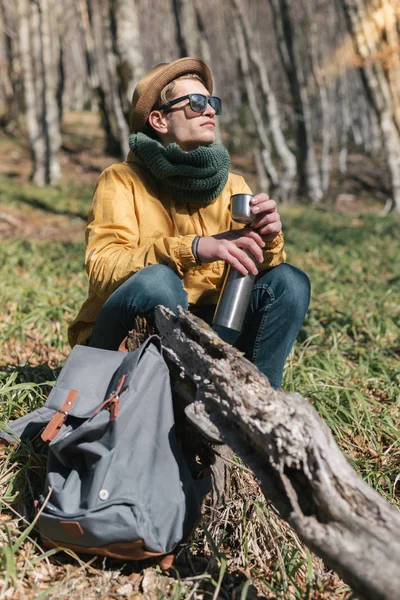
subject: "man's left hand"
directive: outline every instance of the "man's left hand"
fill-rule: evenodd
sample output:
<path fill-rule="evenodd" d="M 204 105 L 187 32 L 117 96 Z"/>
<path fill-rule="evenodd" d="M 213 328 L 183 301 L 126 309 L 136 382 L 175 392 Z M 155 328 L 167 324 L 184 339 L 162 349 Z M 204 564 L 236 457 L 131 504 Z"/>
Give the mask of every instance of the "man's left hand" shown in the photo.
<path fill-rule="evenodd" d="M 270 241 L 274 239 L 282 229 L 282 225 L 278 211 L 276 202 L 263 192 L 254 196 L 251 201 L 252 208 L 252 212 L 256 217 L 249 226 L 254 229 L 262 236 L 265 241 Z"/>

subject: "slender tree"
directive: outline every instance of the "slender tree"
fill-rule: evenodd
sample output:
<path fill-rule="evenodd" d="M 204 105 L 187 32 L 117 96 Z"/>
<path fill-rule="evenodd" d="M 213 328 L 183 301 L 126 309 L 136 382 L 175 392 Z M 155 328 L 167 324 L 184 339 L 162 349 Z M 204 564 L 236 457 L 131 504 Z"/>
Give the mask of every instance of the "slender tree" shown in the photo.
<path fill-rule="evenodd" d="M 252 108 L 252 113 L 255 119 L 261 142 L 264 147 L 263 140 L 267 132 L 264 132 L 265 127 L 260 128 L 258 122 L 261 116 L 263 123 L 265 119 L 264 114 L 266 115 L 267 125 L 276 153 L 281 163 L 282 167 L 278 182 L 278 190 L 283 201 L 289 198 L 296 172 L 296 160 L 287 143 L 282 128 L 278 105 L 275 94 L 271 86 L 265 60 L 262 55 L 252 35 L 250 22 L 244 10 L 240 0 L 231 0 L 236 17 L 240 24 L 241 31 L 238 35 L 242 38 L 239 46 L 241 50 L 240 57 L 244 74 L 246 80 L 256 79 L 257 83 L 247 81 L 248 94 L 252 94 L 256 86 L 260 98 L 261 110 L 259 111 L 257 102 L 249 101 Z M 246 53 L 246 59 L 241 53 Z M 253 76 L 249 75 L 252 70 Z"/>
<path fill-rule="evenodd" d="M 398 117 L 398 95 L 400 88 L 400 73 L 397 57 L 392 57 L 398 52 L 399 42 L 397 29 L 398 5 L 388 0 L 382 0 L 371 2 L 364 0 L 340 0 L 345 13 L 349 32 L 359 59 L 359 66 L 366 95 L 376 115 L 382 136 L 383 145 L 390 173 L 392 189 L 392 196 L 385 209 L 400 212 L 400 135 Z M 386 40 L 391 42 L 388 48 Z"/>
<path fill-rule="evenodd" d="M 237 44 L 239 60 L 248 102 L 255 126 L 259 142 L 261 146 L 261 150 L 258 156 L 256 154 L 259 176 L 259 180 L 265 179 L 266 174 L 272 186 L 277 188 L 279 181 L 278 173 L 272 160 L 271 145 L 261 110 L 257 92 L 257 86 L 250 68 L 249 57 L 242 24 L 239 17 L 235 11 L 234 16 L 234 32 Z"/>
<path fill-rule="evenodd" d="M 117 70 L 119 81 L 119 88 L 125 114 L 127 115 L 132 98 L 133 92 L 137 82 L 144 73 L 145 69 L 140 30 L 137 0 L 111 0 L 111 8 L 112 30 L 114 41 L 114 48 L 117 59 Z"/>
<path fill-rule="evenodd" d="M 0 104 L 2 108 L 0 116 L 0 125 L 8 130 L 15 128 L 17 123 L 19 114 L 23 111 L 23 104 L 22 81 L 20 75 L 20 61 L 18 43 L 18 37 L 15 10 L 6 0 L 0 0 L 0 7 Z"/>
<path fill-rule="evenodd" d="M 176 33 L 178 50 L 181 57 L 190 56 L 200 58 L 212 67 L 214 60 L 208 41 L 206 28 L 196 0 L 172 0 L 172 5 L 176 26 Z M 217 141 L 221 142 L 221 133 L 219 125 L 219 120 L 217 120 L 215 133 Z"/>
<path fill-rule="evenodd" d="M 58 154 L 61 142 L 59 114 L 59 108 L 57 104 L 59 43 L 57 29 L 57 15 L 59 6 L 56 0 L 36 0 L 32 3 L 27 0 L 17 0 L 20 49 L 24 86 L 26 123 L 33 162 L 32 180 L 36 185 L 57 184 L 61 174 Z"/>
<path fill-rule="evenodd" d="M 124 109 L 124 104 L 120 94 L 120 89 L 117 68 L 119 62 L 114 43 L 113 19 L 112 7 L 109 1 L 91 0 L 86 0 L 85 4 L 81 3 L 80 9 L 85 21 L 85 35 L 86 51 L 89 61 L 92 83 L 97 84 L 96 91 L 101 117 L 101 122 L 106 135 L 106 142 L 105 149 L 107 153 L 116 157 L 125 158 L 128 147 L 129 130 Z"/>
<path fill-rule="evenodd" d="M 276 23 L 279 19 L 283 34 L 283 39 L 285 46 L 281 53 L 284 68 L 286 72 L 292 97 L 293 108 L 295 117 L 296 137 L 296 151 L 298 186 L 298 194 L 301 199 L 309 198 L 313 202 L 319 202 L 323 195 L 314 145 L 312 123 L 312 112 L 304 72 L 298 47 L 297 34 L 295 28 L 294 6 L 287 0 L 272 0 L 271 5 L 274 9 Z"/>

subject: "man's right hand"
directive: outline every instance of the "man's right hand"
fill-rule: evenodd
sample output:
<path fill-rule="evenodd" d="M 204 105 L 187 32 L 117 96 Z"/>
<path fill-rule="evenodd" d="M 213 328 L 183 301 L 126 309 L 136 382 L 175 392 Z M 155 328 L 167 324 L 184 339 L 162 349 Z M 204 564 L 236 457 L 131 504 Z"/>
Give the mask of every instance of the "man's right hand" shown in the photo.
<path fill-rule="evenodd" d="M 253 261 L 244 250 L 250 251 L 258 263 L 263 262 L 263 254 L 262 249 L 265 245 L 261 235 L 248 227 L 238 230 L 233 230 L 212 236 L 201 237 L 198 243 L 197 250 L 198 257 L 201 263 L 210 263 L 219 260 L 223 260 L 243 274 L 246 275 L 250 272 L 256 275 L 258 271 Z"/>

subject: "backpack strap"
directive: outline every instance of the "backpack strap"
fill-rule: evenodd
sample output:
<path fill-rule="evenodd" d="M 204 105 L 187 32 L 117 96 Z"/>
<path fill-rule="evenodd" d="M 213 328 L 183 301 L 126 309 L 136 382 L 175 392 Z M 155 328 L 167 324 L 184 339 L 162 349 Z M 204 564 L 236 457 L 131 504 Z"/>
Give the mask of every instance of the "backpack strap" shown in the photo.
<path fill-rule="evenodd" d="M 131 352 L 127 352 L 123 360 L 111 379 L 110 383 L 107 390 L 105 398 L 109 398 L 115 391 L 122 377 L 124 378 L 121 386 L 119 388 L 118 394 L 123 392 L 129 386 L 129 382 L 143 356 L 151 345 L 155 345 L 160 355 L 162 355 L 162 345 L 161 338 L 157 335 L 152 335 L 140 346 L 135 350 Z"/>
<path fill-rule="evenodd" d="M 162 352 L 162 341 L 160 336 L 156 334 L 152 334 L 142 345 L 141 348 L 145 349 L 151 344 L 155 345 L 161 354 Z"/>
<path fill-rule="evenodd" d="M 74 405 L 67 402 L 71 401 L 70 393 L 77 391 L 70 388 L 66 398 L 60 410 L 56 411 L 52 408 L 45 406 L 39 408 L 34 411 L 8 423 L 4 429 L 0 429 L 0 443 L 5 445 L 14 444 L 18 446 L 20 440 L 25 441 L 32 440 L 42 432 L 43 435 L 50 435 L 53 437 L 47 439 L 53 439 L 63 424 L 67 415 Z M 161 354 L 162 348 L 161 338 L 157 335 L 151 335 L 135 352 L 127 353 L 127 356 L 135 355 L 132 365 L 135 367 L 150 344 L 154 344 Z M 52 428 L 48 429 L 52 421 Z M 76 401 L 77 395 L 72 400 Z M 51 433 L 54 426 L 54 434 Z"/>
<path fill-rule="evenodd" d="M 44 406 L 4 425 L 4 429 L 0 430 L 0 445 L 2 441 L 7 446 L 12 445 L 19 446 L 21 441 L 25 443 L 36 439 L 55 414 L 55 410 Z"/>
<path fill-rule="evenodd" d="M 160 337 L 156 335 L 152 335 L 136 350 L 126 356 L 111 381 L 111 387 L 115 386 L 114 382 L 116 377 L 118 383 L 116 389 L 109 389 L 106 395 L 106 399 L 98 408 L 92 416 L 95 416 L 109 401 L 114 394 L 119 404 L 119 395 L 126 377 L 126 374 L 121 373 L 128 362 L 128 372 L 132 372 L 136 369 L 137 365 L 149 346 L 153 343 L 161 354 L 162 346 Z M 56 412 L 42 433 L 40 438 L 45 442 L 51 442 L 59 432 L 74 404 L 78 396 L 78 391 L 70 389 L 64 402 L 61 407 Z M 118 413 L 118 408 L 117 404 L 111 412 L 111 420 L 115 420 Z"/>
<path fill-rule="evenodd" d="M 47 442 L 52 441 L 59 431 L 64 423 L 77 398 L 78 394 L 76 390 L 71 389 L 68 393 L 66 398 L 62 406 L 57 410 L 55 414 L 49 422 L 44 430 L 41 435 L 42 441 Z"/>

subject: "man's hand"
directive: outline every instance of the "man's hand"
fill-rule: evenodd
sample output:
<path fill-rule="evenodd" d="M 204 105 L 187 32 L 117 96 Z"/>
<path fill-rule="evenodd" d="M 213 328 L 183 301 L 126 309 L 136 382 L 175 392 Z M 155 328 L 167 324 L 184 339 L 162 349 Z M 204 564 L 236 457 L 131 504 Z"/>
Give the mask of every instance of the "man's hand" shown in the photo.
<path fill-rule="evenodd" d="M 253 214 L 257 215 L 250 225 L 251 228 L 261 235 L 264 241 L 272 241 L 282 229 L 282 225 L 278 211 L 276 202 L 263 192 L 254 196 L 251 201 L 252 209 Z"/>
<path fill-rule="evenodd" d="M 261 249 L 266 245 L 261 235 L 248 227 L 242 229 L 229 231 L 212 236 L 200 238 L 197 249 L 198 259 L 203 263 L 210 263 L 219 260 L 223 260 L 235 268 L 245 276 L 250 272 L 256 275 L 258 272 L 253 259 L 249 257 L 245 250 L 249 251 L 253 255 L 255 260 L 260 263 L 263 261 L 263 253 Z"/>

